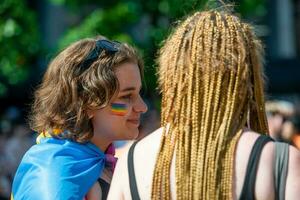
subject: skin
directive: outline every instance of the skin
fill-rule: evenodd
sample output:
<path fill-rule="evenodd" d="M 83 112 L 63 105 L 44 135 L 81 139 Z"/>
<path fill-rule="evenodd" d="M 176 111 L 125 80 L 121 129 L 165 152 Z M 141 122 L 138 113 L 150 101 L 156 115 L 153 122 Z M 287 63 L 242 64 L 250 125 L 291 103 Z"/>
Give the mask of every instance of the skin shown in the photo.
<path fill-rule="evenodd" d="M 151 190 L 154 167 L 159 149 L 160 141 L 163 130 L 164 129 L 160 128 L 139 142 L 136 146 L 134 153 L 134 165 L 138 191 L 141 199 L 150 200 L 151 198 Z M 274 153 L 274 142 L 269 142 L 263 148 L 258 167 L 255 186 L 255 198 L 258 200 L 271 200 L 275 199 L 274 190 L 273 165 Z M 253 146 L 259 134 L 245 128 L 245 130 L 237 144 L 235 155 L 234 176 L 233 199 L 238 199 L 240 195 L 244 180 L 248 160 Z M 108 197 L 108 200 L 119 199 L 119 200 L 126 199 L 131 199 L 131 195 L 129 187 L 129 181 L 127 163 L 127 158 L 128 152 L 125 152 L 118 161 L 112 181 Z M 300 152 L 294 147 L 290 146 L 290 150 L 288 174 L 287 177 L 285 199 L 294 200 L 299 199 L 300 193 Z M 171 195 L 172 199 L 175 199 L 175 161 L 176 157 L 174 155 L 171 166 Z"/>
<path fill-rule="evenodd" d="M 111 100 L 108 106 L 97 110 L 92 110 L 88 111 L 88 114 L 91 118 L 94 130 L 94 135 L 91 142 L 97 146 L 104 152 L 112 142 L 116 140 L 130 140 L 134 139 L 138 137 L 139 132 L 138 128 L 140 124 L 140 118 L 141 114 L 147 112 L 147 107 L 140 95 L 140 91 L 142 86 L 140 72 L 137 64 L 133 63 L 124 63 L 116 68 L 115 73 L 117 78 L 119 82 L 119 90 L 115 96 Z M 101 190 L 100 185 L 96 182 L 90 190 L 86 196 L 88 200 L 97 200 L 102 198 L 102 194 Z M 126 104 L 127 108 L 124 116 L 120 116 L 113 113 L 111 109 L 111 103 L 119 103 Z M 112 171 L 105 168 L 101 176 L 102 179 L 109 183 L 111 183 Z"/>
<path fill-rule="evenodd" d="M 140 91 L 142 86 L 140 72 L 137 64 L 133 63 L 124 63 L 116 68 L 115 73 L 118 80 L 120 88 L 118 92 L 111 100 L 108 106 L 97 110 L 88 111 L 91 118 L 94 130 L 94 135 L 91 142 L 98 146 L 102 151 L 105 151 L 109 144 L 116 140 L 129 140 L 137 138 L 139 132 L 138 128 L 140 123 L 140 118 L 141 114 L 147 112 L 147 107 L 140 95 Z M 123 116 L 115 115 L 111 110 L 111 103 L 121 103 L 126 104 L 127 108 L 126 114 Z"/>

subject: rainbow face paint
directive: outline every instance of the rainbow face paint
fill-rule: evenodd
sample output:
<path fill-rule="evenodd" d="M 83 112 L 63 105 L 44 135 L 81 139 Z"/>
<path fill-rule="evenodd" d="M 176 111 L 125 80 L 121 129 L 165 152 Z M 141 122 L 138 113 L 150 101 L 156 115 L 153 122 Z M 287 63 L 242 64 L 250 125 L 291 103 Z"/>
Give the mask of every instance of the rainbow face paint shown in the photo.
<path fill-rule="evenodd" d="M 123 116 L 127 113 L 127 105 L 122 103 L 113 103 L 112 102 L 111 107 L 112 114 L 116 115 Z"/>

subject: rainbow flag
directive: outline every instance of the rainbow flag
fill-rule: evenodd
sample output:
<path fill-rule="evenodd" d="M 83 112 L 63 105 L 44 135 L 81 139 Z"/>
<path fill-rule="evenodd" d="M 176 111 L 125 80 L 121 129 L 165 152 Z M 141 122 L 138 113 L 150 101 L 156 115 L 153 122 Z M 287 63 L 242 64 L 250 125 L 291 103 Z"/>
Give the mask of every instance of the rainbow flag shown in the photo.
<path fill-rule="evenodd" d="M 111 110 L 114 115 L 117 115 L 122 116 L 126 115 L 127 111 L 127 105 L 122 103 L 112 103 L 111 106 Z"/>
<path fill-rule="evenodd" d="M 21 199 L 36 200 L 55 200 L 67 200 L 76 199 L 81 200 L 100 176 L 105 164 L 105 155 L 98 147 L 91 143 L 82 144 L 66 140 L 61 140 L 45 136 L 40 138 L 39 139 L 39 143 L 31 147 L 24 156 L 19 166 L 13 181 L 11 199 L 17 200 Z"/>

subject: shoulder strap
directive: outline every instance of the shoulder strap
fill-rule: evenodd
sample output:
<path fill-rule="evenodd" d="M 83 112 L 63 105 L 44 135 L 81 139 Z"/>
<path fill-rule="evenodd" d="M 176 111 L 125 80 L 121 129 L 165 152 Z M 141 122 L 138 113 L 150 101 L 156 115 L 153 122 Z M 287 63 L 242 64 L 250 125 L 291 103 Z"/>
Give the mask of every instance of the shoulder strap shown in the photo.
<path fill-rule="evenodd" d="M 256 174 L 258 166 L 260 156 L 263 148 L 266 143 L 270 141 L 274 141 L 269 137 L 264 135 L 260 135 L 262 136 L 259 136 L 257 140 L 256 140 L 251 152 L 248 163 L 243 188 L 239 199 L 242 200 L 254 200 L 255 198 L 255 192 L 254 194 L 255 188 Z"/>
<path fill-rule="evenodd" d="M 104 200 L 108 199 L 107 198 L 110 186 L 111 185 L 104 180 L 100 178 L 97 180 L 101 188 L 102 196 L 101 194 L 102 198 L 100 199 Z"/>
<path fill-rule="evenodd" d="M 285 191 L 287 174 L 288 170 L 289 154 L 289 144 L 281 142 L 275 142 L 275 154 L 274 165 L 275 185 L 275 194 L 276 200 L 284 200 L 285 198 Z"/>
<path fill-rule="evenodd" d="M 130 148 L 128 154 L 128 168 L 129 180 L 130 188 L 132 199 L 133 200 L 140 200 L 139 194 L 138 192 L 136 180 L 135 175 L 134 168 L 133 157 L 134 149 L 137 143 L 138 142 L 134 142 L 132 146 Z"/>

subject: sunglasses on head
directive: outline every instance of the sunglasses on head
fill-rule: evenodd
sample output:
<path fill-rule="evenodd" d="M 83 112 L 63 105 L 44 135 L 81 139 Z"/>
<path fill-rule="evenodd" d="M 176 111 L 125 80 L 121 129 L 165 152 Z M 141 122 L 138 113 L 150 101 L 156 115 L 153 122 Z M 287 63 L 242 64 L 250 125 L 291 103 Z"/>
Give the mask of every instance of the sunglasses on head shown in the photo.
<path fill-rule="evenodd" d="M 119 50 L 121 43 L 120 43 L 116 41 L 111 41 L 103 39 L 99 40 L 97 40 L 96 43 L 95 47 L 87 56 L 81 64 L 80 67 L 82 70 L 82 72 L 89 68 L 94 61 L 98 58 L 102 51 L 113 54 L 117 52 Z"/>

